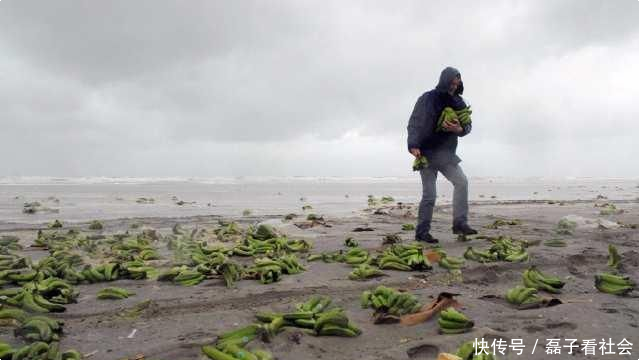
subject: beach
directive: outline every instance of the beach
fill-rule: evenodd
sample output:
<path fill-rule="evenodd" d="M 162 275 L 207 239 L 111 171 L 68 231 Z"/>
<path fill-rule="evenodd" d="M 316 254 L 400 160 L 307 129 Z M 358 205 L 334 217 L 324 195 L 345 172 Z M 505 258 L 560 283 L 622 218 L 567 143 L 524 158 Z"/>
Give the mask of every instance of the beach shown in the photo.
<path fill-rule="evenodd" d="M 345 263 L 306 262 L 304 253 L 298 256 L 307 270 L 266 285 L 254 280 L 240 280 L 231 289 L 215 274 L 192 288 L 153 280 L 119 280 L 111 282 L 75 285 L 79 293 L 77 303 L 66 305 L 66 311 L 53 316 L 65 321 L 61 347 L 76 349 L 94 359 L 203 359 L 202 345 L 213 344 L 220 333 L 254 322 L 256 311 L 285 312 L 314 295 L 331 296 L 333 304 L 344 309 L 350 320 L 363 331 L 358 337 L 317 337 L 288 327 L 270 342 L 254 341 L 250 345 L 268 350 L 277 359 L 435 359 L 440 352 L 454 353 L 463 342 L 476 338 L 488 341 L 522 339 L 525 347 L 520 356 L 512 348 L 496 355 L 497 359 L 638 359 L 638 290 L 624 297 L 599 292 L 594 286 L 594 274 L 607 271 L 608 246 L 613 243 L 622 257 L 622 272 L 638 284 L 638 180 L 602 179 L 471 179 L 470 224 L 488 238 L 502 236 L 527 241 L 528 262 L 465 262 L 459 279 L 435 263 L 430 271 L 383 271 L 387 276 L 357 282 L 347 278 L 353 268 Z M 101 180 L 3 179 L 0 183 L 0 235 L 16 235 L 24 249 L 18 253 L 36 260 L 48 255 L 48 251 L 31 246 L 39 230 L 56 218 L 63 222 L 60 232 L 75 228 L 89 235 L 99 236 L 152 229 L 160 235 L 152 244 L 163 257 L 151 263 L 158 268 L 171 266 L 172 255 L 162 237 L 171 234 L 176 223 L 183 229 L 214 230 L 223 222 L 236 222 L 242 229 L 264 223 L 293 239 L 302 239 L 313 243 L 312 254 L 344 249 L 344 239 L 351 237 L 372 254 L 385 248 L 384 236 L 398 234 L 401 243 L 413 242 L 413 230 L 402 231 L 402 224 L 415 223 L 420 192 L 418 177 L 390 179 L 361 179 L 165 180 Z M 441 335 L 435 318 L 414 326 L 372 323 L 373 310 L 360 307 L 361 292 L 383 285 L 414 293 L 423 304 L 431 303 L 442 292 L 454 293 L 464 313 L 476 324 L 467 334 Z M 521 284 L 522 272 L 532 265 L 567 282 L 560 294 L 549 295 L 561 302 L 551 307 L 519 309 L 504 300 L 507 290 Z M 462 257 L 468 247 L 480 249 L 490 246 L 488 239 L 476 238 L 464 241 L 451 234 L 451 187 L 443 182 L 434 214 L 432 232 L 448 255 Z M 625 339 L 632 344 L 629 355 L 602 355 L 596 346 L 595 357 L 575 348 L 572 356 L 563 347 L 560 354 L 547 354 L 548 339 L 558 339 L 563 346 L 570 340 L 610 339 L 616 344 Z M 95 293 L 110 285 L 132 290 L 136 294 L 123 300 L 96 300 Z M 555 229 L 562 218 L 573 220 L 577 227 L 569 234 L 558 234 Z M 31 214 L 22 213 L 23 203 L 37 201 L 47 209 Z M 393 197 L 393 202 L 367 204 L 367 195 Z M 18 343 L 10 327 L 1 327 L 3 341 Z M 519 220 L 518 224 L 486 228 L 497 220 Z M 549 239 L 562 239 L 567 246 L 554 248 L 544 244 Z M 603 215 L 599 204 L 612 204 L 617 212 Z M 89 220 L 101 220 L 103 230 L 89 230 Z M 306 221 L 310 212 L 322 217 L 322 222 Z M 138 306 L 135 317 L 122 316 Z M 313 207 L 302 211 L 304 204 Z"/>

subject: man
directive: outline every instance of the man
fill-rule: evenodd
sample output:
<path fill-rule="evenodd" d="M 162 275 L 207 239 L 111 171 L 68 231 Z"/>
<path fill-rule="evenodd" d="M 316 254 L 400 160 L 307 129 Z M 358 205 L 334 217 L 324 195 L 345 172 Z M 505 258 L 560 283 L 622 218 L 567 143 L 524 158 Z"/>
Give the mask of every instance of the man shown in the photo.
<path fill-rule="evenodd" d="M 454 186 L 453 200 L 453 225 L 452 229 L 454 234 L 470 235 L 478 233 L 467 224 L 468 208 L 468 181 L 459 164 L 461 160 L 456 154 L 458 138 L 467 135 L 471 130 L 471 123 L 462 127 L 457 119 L 443 123 L 443 130 L 436 131 L 437 123 L 440 115 L 445 107 L 452 107 L 455 111 L 466 106 L 461 96 L 463 88 L 460 72 L 456 68 L 448 67 L 441 72 L 439 82 L 435 88 L 419 97 L 410 118 L 408 126 L 408 148 L 410 153 L 417 158 L 423 155 L 427 158 L 429 165 L 420 171 L 423 189 L 422 199 L 420 203 L 415 240 L 433 243 L 439 243 L 430 233 L 433 210 L 436 198 L 436 180 L 438 172 L 442 173 Z"/>

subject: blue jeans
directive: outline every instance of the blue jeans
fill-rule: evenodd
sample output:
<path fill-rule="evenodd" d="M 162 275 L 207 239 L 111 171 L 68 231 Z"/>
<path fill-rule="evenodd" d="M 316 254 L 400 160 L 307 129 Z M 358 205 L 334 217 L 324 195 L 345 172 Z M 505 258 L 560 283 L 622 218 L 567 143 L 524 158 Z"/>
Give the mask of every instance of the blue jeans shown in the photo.
<path fill-rule="evenodd" d="M 419 240 L 425 239 L 431 228 L 431 223 L 436 197 L 436 181 L 438 171 L 443 174 L 448 181 L 452 183 L 454 187 L 453 198 L 453 225 L 456 226 L 467 224 L 468 210 L 468 181 L 461 167 L 457 164 L 450 164 L 437 168 L 429 166 L 420 171 L 423 189 L 422 197 L 419 208 L 418 219 L 418 223 L 416 229 L 416 239 Z"/>

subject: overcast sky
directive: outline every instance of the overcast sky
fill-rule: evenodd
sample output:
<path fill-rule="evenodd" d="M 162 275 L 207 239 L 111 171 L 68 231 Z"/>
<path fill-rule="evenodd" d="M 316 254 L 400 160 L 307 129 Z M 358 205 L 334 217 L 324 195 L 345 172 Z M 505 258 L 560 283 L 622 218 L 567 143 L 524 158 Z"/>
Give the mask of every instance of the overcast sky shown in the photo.
<path fill-rule="evenodd" d="M 474 108 L 472 133 L 460 141 L 458 151 L 468 176 L 579 176 L 638 177 L 638 53 L 638 0 L 563 1 L 270 1 L 50 1 L 0 0 L 0 175 L 105 176 L 242 176 L 258 175 L 395 176 L 411 175 L 411 158 L 406 149 L 406 124 L 417 97 L 434 86 L 443 67 L 450 65 L 461 70 L 466 96 Z"/>

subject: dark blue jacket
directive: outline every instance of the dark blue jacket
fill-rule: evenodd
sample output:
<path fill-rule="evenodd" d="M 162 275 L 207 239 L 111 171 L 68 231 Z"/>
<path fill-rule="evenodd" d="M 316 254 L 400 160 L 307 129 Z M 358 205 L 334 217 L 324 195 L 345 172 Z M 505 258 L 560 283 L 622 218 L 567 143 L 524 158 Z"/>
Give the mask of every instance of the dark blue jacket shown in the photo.
<path fill-rule="evenodd" d="M 425 93 L 419 97 L 409 120 L 408 129 L 408 149 L 419 148 L 422 154 L 426 156 L 431 166 L 438 168 L 448 164 L 458 164 L 461 160 L 456 154 L 458 138 L 467 135 L 471 130 L 471 124 L 463 127 L 463 132 L 459 134 L 442 131 L 436 132 L 437 121 L 444 108 L 449 107 L 458 110 L 467 106 L 461 96 L 463 89 L 462 82 L 454 95 L 448 94 L 448 89 L 451 82 L 460 73 L 455 68 L 447 67 L 441 73 L 438 85 L 432 90 Z"/>

